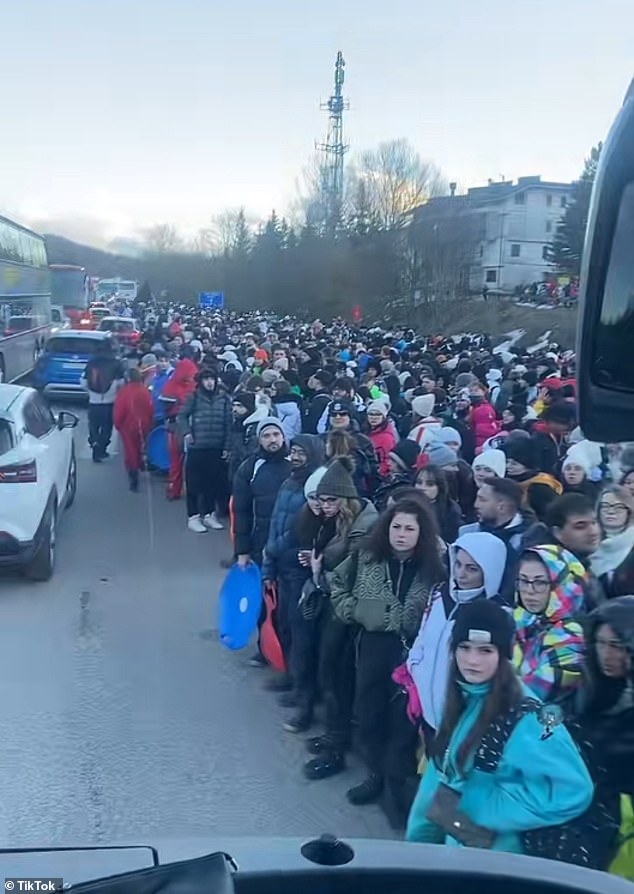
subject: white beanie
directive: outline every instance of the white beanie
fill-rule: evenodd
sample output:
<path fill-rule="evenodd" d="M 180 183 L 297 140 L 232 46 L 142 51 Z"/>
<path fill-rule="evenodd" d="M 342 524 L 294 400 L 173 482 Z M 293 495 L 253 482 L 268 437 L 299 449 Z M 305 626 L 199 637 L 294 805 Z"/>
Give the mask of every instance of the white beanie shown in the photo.
<path fill-rule="evenodd" d="M 506 455 L 502 450 L 493 448 L 485 450 L 474 459 L 471 466 L 474 470 L 481 467 L 487 467 L 493 471 L 498 477 L 504 477 L 506 472 Z"/>
<path fill-rule="evenodd" d="M 415 396 L 412 401 L 412 409 L 415 414 L 420 417 L 423 418 L 430 416 L 434 409 L 435 403 L 435 395 L 431 393 Z"/>
<path fill-rule="evenodd" d="M 366 414 L 376 413 L 380 413 L 384 418 L 388 416 L 389 409 L 385 401 L 380 399 L 376 399 L 368 403 L 366 410 Z"/>
<path fill-rule="evenodd" d="M 320 466 L 307 479 L 304 486 L 304 493 L 306 500 L 311 494 L 315 494 L 318 486 L 327 470 L 327 466 Z"/>
<path fill-rule="evenodd" d="M 562 464 L 562 470 L 568 466 L 574 464 L 582 467 L 588 477 L 593 469 L 601 465 L 602 458 L 600 446 L 583 439 L 570 447 Z"/>

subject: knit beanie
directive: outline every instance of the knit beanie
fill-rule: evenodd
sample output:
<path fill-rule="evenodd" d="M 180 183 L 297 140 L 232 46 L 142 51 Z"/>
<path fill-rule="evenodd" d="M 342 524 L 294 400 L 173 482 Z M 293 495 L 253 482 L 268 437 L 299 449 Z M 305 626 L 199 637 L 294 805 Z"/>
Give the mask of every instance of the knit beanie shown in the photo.
<path fill-rule="evenodd" d="M 415 469 L 420 453 L 419 445 L 414 441 L 406 438 L 399 441 L 388 455 L 392 459 L 405 471 L 411 471 Z"/>
<path fill-rule="evenodd" d="M 511 613 L 489 599 L 478 599 L 474 601 L 461 605 L 458 611 L 451 636 L 451 647 L 454 653 L 460 643 L 465 642 L 494 645 L 499 650 L 501 657 L 511 659 L 515 630 L 515 625 Z"/>
<path fill-rule="evenodd" d="M 352 477 L 353 464 L 351 459 L 347 457 L 342 457 L 332 461 L 318 484 L 316 492 L 318 496 L 329 496 L 353 499 L 358 499 L 359 496 L 357 488 Z"/>
<path fill-rule="evenodd" d="M 437 432 L 436 437 L 438 441 L 446 445 L 456 443 L 460 446 L 462 446 L 462 438 L 459 432 L 454 428 L 450 426 L 443 427 Z"/>
<path fill-rule="evenodd" d="M 538 446 L 532 438 L 507 438 L 502 448 L 507 459 L 512 459 L 519 463 L 528 470 L 535 470 L 539 468 Z"/>
<path fill-rule="evenodd" d="M 255 393 L 246 391 L 236 393 L 232 397 L 232 403 L 241 405 L 248 411 L 249 415 L 255 411 Z"/>
<path fill-rule="evenodd" d="M 372 401 L 367 405 L 366 414 L 379 413 L 385 418 L 388 414 L 388 408 L 386 403 L 383 400 L 377 399 Z"/>
<path fill-rule="evenodd" d="M 266 427 L 273 426 L 279 429 L 284 436 L 284 430 L 280 419 L 271 416 L 267 416 L 261 420 L 258 424 L 257 429 L 257 433 L 258 439 Z"/>
<path fill-rule="evenodd" d="M 601 464 L 601 454 L 599 445 L 594 445 L 584 439 L 568 449 L 566 456 L 562 464 L 562 469 L 574 464 L 582 468 L 587 476 L 589 476 L 593 468 Z"/>
<path fill-rule="evenodd" d="M 457 456 L 454 450 L 444 444 L 435 441 L 425 452 L 429 459 L 430 464 L 436 465 L 441 468 L 457 464 Z"/>
<path fill-rule="evenodd" d="M 415 397 L 412 401 L 412 409 L 415 414 L 420 417 L 423 418 L 430 416 L 434 409 L 435 403 L 435 394 L 423 394 Z"/>
<path fill-rule="evenodd" d="M 307 479 L 304 485 L 304 495 L 307 500 L 310 496 L 316 494 L 318 486 L 327 471 L 327 466 L 321 466 L 316 469 Z"/>
<path fill-rule="evenodd" d="M 497 449 L 489 449 L 476 456 L 472 463 L 473 470 L 482 467 L 486 467 L 490 469 L 499 477 L 504 477 L 506 473 L 506 456 L 503 450 Z"/>

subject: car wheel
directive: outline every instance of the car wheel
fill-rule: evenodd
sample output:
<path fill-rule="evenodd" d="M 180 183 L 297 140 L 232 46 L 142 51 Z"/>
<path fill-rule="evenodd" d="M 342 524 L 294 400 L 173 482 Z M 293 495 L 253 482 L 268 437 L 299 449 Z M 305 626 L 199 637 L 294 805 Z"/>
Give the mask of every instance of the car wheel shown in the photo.
<path fill-rule="evenodd" d="M 46 581 L 51 578 L 55 567 L 57 526 L 56 502 L 54 498 L 50 503 L 43 524 L 44 528 L 41 541 L 33 558 L 25 569 L 25 574 L 28 579 L 35 581 Z"/>
<path fill-rule="evenodd" d="M 73 505 L 75 499 L 77 487 L 77 465 L 74 445 L 73 447 L 69 467 L 65 493 L 65 508 L 68 509 Z"/>

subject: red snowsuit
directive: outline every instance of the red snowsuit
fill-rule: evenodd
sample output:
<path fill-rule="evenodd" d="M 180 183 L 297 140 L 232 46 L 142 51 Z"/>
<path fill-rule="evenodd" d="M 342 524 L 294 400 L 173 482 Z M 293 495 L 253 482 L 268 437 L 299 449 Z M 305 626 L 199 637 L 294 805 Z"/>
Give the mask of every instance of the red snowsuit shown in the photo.
<path fill-rule="evenodd" d="M 471 411 L 470 422 L 475 436 L 476 454 L 481 454 L 484 443 L 490 438 L 499 433 L 501 426 L 494 409 L 488 401 L 484 401 L 474 406 Z"/>
<path fill-rule="evenodd" d="M 182 496 L 184 472 L 184 454 L 181 442 L 176 432 L 174 421 L 185 400 L 196 388 L 195 378 L 198 368 L 194 362 L 186 358 L 178 362 L 172 375 L 163 389 L 162 398 L 166 399 L 166 414 L 168 422 L 168 446 L 170 462 L 167 490 L 167 499 L 178 499 Z"/>
<path fill-rule="evenodd" d="M 123 444 L 125 466 L 128 471 L 139 471 L 142 466 L 145 441 L 153 426 L 154 410 L 152 398 L 149 391 L 141 382 L 130 382 L 122 387 L 117 395 L 114 406 L 114 424 L 120 435 Z"/>
<path fill-rule="evenodd" d="M 374 447 L 379 467 L 379 473 L 382 478 L 387 478 L 390 472 L 390 468 L 388 455 L 394 448 L 398 440 L 393 427 L 387 422 L 376 428 L 371 428 L 368 432 L 368 436 Z"/>

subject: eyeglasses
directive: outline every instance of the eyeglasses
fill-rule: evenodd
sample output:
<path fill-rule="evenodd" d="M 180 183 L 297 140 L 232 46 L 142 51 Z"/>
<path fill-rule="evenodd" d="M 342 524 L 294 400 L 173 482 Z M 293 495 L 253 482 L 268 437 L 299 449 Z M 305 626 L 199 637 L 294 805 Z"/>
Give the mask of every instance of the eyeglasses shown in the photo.
<path fill-rule="evenodd" d="M 322 496 L 318 496 L 317 499 L 321 504 L 326 505 L 333 505 L 337 503 L 339 499 L 338 497 Z"/>
<path fill-rule="evenodd" d="M 607 514 L 612 514 L 621 512 L 628 511 L 628 507 L 622 503 L 611 504 L 607 503 L 602 503 L 599 510 Z"/>
<path fill-rule="evenodd" d="M 519 589 L 531 591 L 535 593 L 544 593 L 549 589 L 550 583 L 548 580 L 542 579 L 536 579 L 532 580 L 525 577 L 520 576 L 517 581 L 518 587 Z"/>

